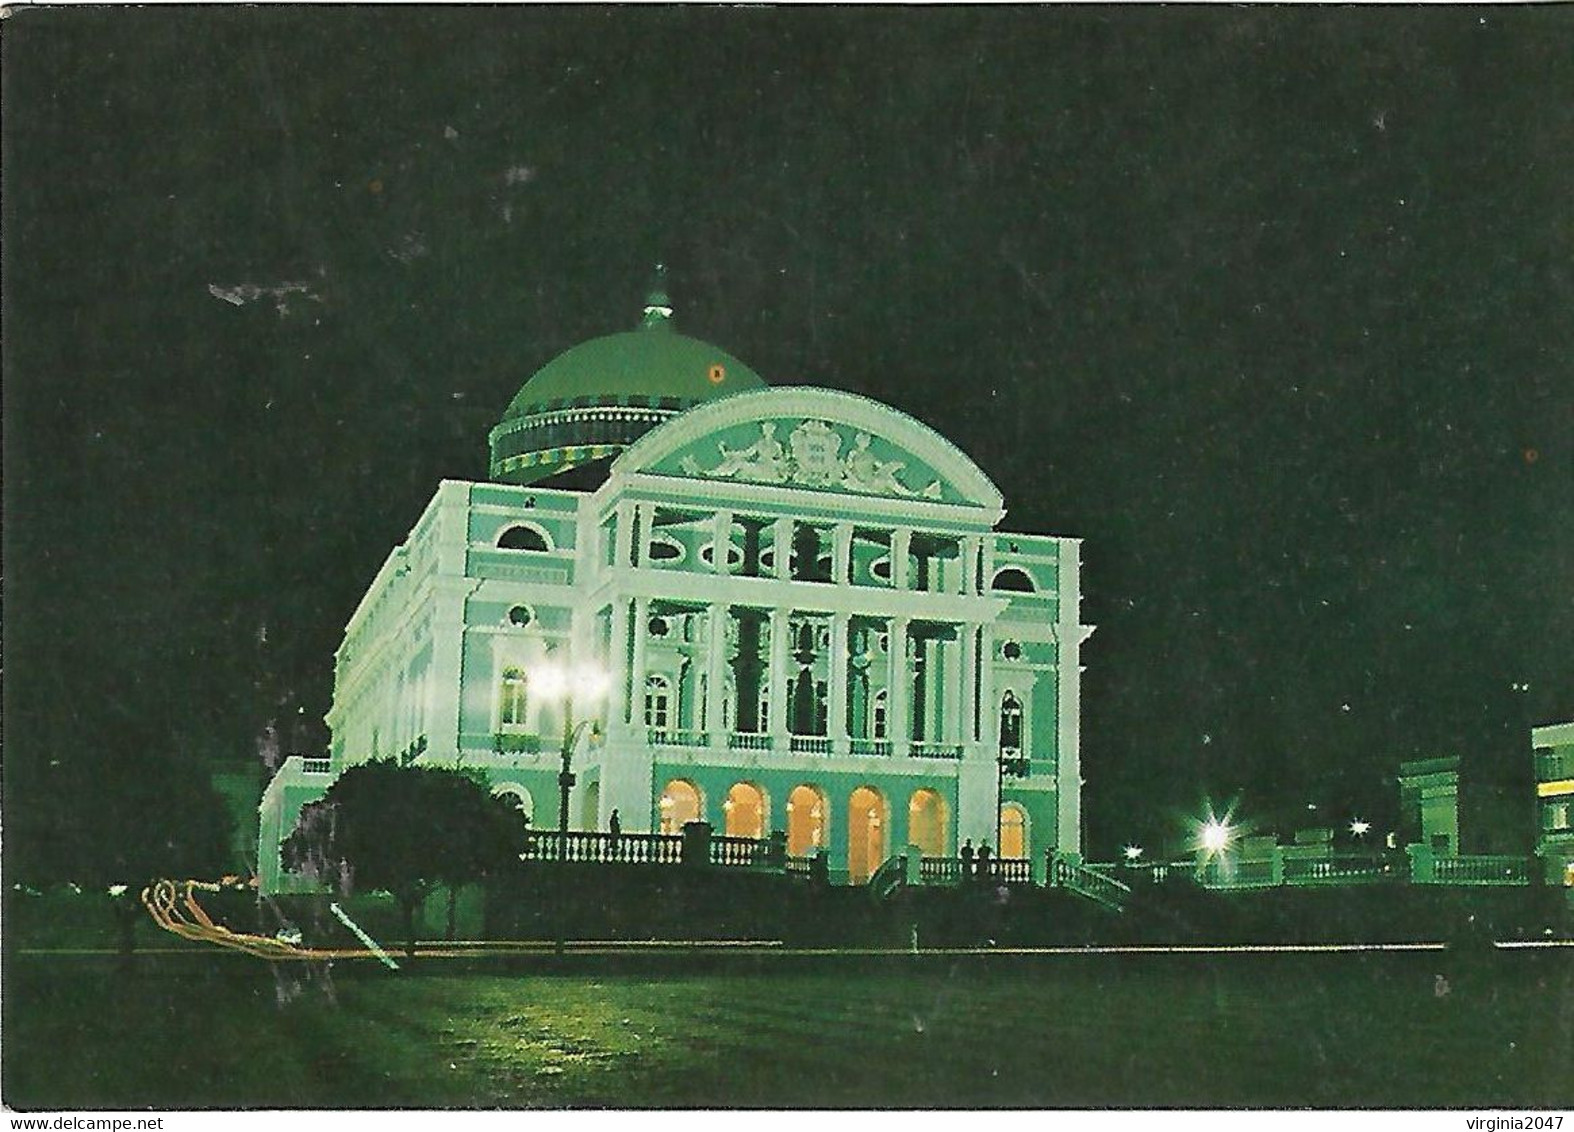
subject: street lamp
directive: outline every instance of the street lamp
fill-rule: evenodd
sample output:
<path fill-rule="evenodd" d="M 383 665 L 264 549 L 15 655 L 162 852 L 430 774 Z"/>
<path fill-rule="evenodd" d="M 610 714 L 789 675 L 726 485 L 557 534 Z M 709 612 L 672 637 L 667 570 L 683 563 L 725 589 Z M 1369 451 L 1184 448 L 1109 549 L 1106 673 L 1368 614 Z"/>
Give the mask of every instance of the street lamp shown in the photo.
<path fill-rule="evenodd" d="M 558 833 L 558 890 L 560 907 L 557 922 L 556 954 L 564 954 L 566 939 L 566 884 L 560 868 L 568 859 L 568 827 L 571 790 L 576 780 L 572 770 L 573 752 L 580 738 L 592 723 L 592 717 L 574 722 L 574 704 L 576 697 L 583 703 L 597 701 L 607 690 L 608 678 L 605 672 L 592 666 L 583 665 L 572 668 L 548 663 L 532 674 L 539 693 L 547 700 L 560 701 L 562 705 L 563 731 L 559 780 L 560 798 Z"/>
<path fill-rule="evenodd" d="M 598 701 L 607 691 L 608 679 L 604 671 L 589 665 L 570 667 L 548 663 L 533 673 L 533 682 L 544 699 L 561 702 L 563 725 L 559 782 L 560 797 L 559 818 L 559 861 L 567 858 L 567 839 L 571 790 L 577 780 L 572 769 L 573 752 L 580 738 L 593 721 L 589 716 L 575 723 L 574 704 L 577 697 L 581 703 Z"/>

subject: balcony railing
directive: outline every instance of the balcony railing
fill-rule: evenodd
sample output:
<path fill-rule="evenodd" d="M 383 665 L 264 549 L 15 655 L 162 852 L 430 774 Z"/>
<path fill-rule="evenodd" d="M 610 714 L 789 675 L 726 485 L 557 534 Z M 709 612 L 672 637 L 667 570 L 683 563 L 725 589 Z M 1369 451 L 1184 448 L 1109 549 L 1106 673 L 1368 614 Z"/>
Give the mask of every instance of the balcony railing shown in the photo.
<path fill-rule="evenodd" d="M 769 734 L 733 732 L 728 735 L 728 745 L 730 749 L 739 750 L 770 750 L 772 746 L 772 738 Z"/>
<path fill-rule="evenodd" d="M 1432 864 L 1432 883 L 1445 884 L 1493 885 L 1524 885 L 1529 883 L 1529 862 L 1525 857 L 1477 855 L 1435 859 Z"/>
<path fill-rule="evenodd" d="M 962 745 L 958 743 L 953 743 L 926 741 L 916 741 L 911 744 L 910 754 L 914 757 L 955 760 L 962 759 Z"/>
<path fill-rule="evenodd" d="M 772 841 L 713 834 L 710 840 L 709 860 L 712 865 L 739 867 L 765 867 L 772 864 Z M 781 850 L 780 864 L 785 867 L 784 841 Z"/>
<path fill-rule="evenodd" d="M 528 833 L 522 859 L 528 861 L 549 861 L 673 865 L 681 863 L 683 839 L 681 835 L 576 831 L 535 830 Z"/>
<path fill-rule="evenodd" d="M 647 732 L 648 742 L 654 746 L 669 746 L 693 748 L 708 746 L 708 733 L 696 730 L 650 728 Z"/>
<path fill-rule="evenodd" d="M 792 735 L 790 739 L 790 752 L 797 754 L 830 755 L 832 751 L 832 741 L 828 737 L 816 736 Z"/>
<path fill-rule="evenodd" d="M 1396 867 L 1394 861 L 1380 854 L 1340 854 L 1331 857 L 1319 858 L 1298 858 L 1287 856 L 1283 859 L 1283 882 L 1287 885 L 1302 885 L 1374 883 L 1401 879 L 1406 875 L 1404 870 Z"/>
<path fill-rule="evenodd" d="M 303 758 L 301 769 L 304 774 L 332 774 L 332 758 Z"/>
<path fill-rule="evenodd" d="M 892 746 L 889 740 L 881 739 L 852 738 L 849 742 L 850 753 L 855 756 L 890 757 L 892 750 Z"/>
<path fill-rule="evenodd" d="M 923 857 L 920 862 L 920 882 L 926 885 L 954 885 L 960 883 L 962 876 L 962 863 L 960 859 L 952 857 Z"/>
<path fill-rule="evenodd" d="M 1026 858 L 991 858 L 987 863 L 987 867 L 979 870 L 988 879 L 1007 884 L 1032 885 L 1034 881 L 1031 860 Z"/>

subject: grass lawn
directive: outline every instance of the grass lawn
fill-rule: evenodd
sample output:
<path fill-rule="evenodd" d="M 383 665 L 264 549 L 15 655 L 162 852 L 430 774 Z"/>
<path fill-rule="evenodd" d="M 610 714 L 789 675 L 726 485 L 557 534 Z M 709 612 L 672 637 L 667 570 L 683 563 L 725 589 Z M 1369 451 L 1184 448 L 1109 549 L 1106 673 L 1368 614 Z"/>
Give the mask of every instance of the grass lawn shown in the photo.
<path fill-rule="evenodd" d="M 392 975 L 362 964 L 323 975 L 226 954 L 140 957 L 136 975 L 120 976 L 109 958 L 10 956 L 5 973 L 4 1101 L 20 1108 L 504 1106 L 540 1107 L 1085 1106 L 1568 1107 L 1574 1100 L 1574 967 L 1567 954 L 1519 953 L 1464 966 L 1452 955 L 975 957 L 735 962 L 726 973 L 512 974 L 482 967 L 462 973 L 435 960 L 413 975 Z"/>

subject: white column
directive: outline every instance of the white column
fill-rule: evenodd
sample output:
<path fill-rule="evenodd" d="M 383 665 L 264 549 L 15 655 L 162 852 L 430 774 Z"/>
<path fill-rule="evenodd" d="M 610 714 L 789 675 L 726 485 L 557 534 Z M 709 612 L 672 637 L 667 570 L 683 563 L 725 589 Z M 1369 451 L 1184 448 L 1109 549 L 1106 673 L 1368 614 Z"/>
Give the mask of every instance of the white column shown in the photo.
<path fill-rule="evenodd" d="M 733 522 L 733 512 L 724 510 L 716 513 L 714 517 L 713 540 L 713 556 L 712 569 L 719 574 L 727 574 L 731 571 L 730 560 L 731 533 Z"/>
<path fill-rule="evenodd" d="M 609 665 L 608 673 L 611 677 L 607 718 L 614 727 L 620 725 L 628 718 L 628 690 L 632 675 L 628 670 L 628 658 L 631 627 L 628 603 L 622 597 L 614 596 L 611 605 L 611 635 Z"/>
<path fill-rule="evenodd" d="M 959 741 L 970 746 L 968 751 L 975 750 L 978 737 L 975 722 L 977 718 L 976 675 L 978 670 L 977 639 L 979 626 L 973 622 L 959 626 L 961 653 L 961 694 L 959 698 L 961 714 L 958 730 Z"/>
<path fill-rule="evenodd" d="M 791 518 L 778 518 L 773 525 L 775 570 L 775 577 L 788 580 L 791 576 L 790 569 L 793 521 Z"/>
<path fill-rule="evenodd" d="M 898 528 L 892 532 L 891 549 L 891 576 L 893 588 L 903 590 L 908 589 L 908 561 L 912 531 L 907 528 Z"/>
<path fill-rule="evenodd" d="M 636 543 L 632 549 L 632 564 L 637 567 L 648 566 L 648 550 L 652 537 L 655 512 L 655 504 L 651 502 L 638 502 L 636 508 L 638 535 Z"/>
<path fill-rule="evenodd" d="M 989 593 L 994 570 L 993 565 L 993 554 L 995 543 L 995 537 L 991 534 L 980 540 L 978 561 L 979 588 L 981 593 Z"/>
<path fill-rule="evenodd" d="M 779 748 L 786 750 L 787 722 L 787 673 L 789 653 L 789 631 L 790 611 L 784 607 L 774 607 L 770 614 L 770 633 L 767 678 L 769 682 L 767 732 L 780 739 Z"/>
<path fill-rule="evenodd" d="M 643 726 L 644 685 L 647 662 L 646 657 L 648 636 L 649 600 L 643 597 L 635 599 L 632 625 L 633 649 L 630 685 L 630 701 L 628 705 L 628 722 L 637 730 Z"/>
<path fill-rule="evenodd" d="M 619 504 L 616 510 L 613 568 L 625 568 L 630 564 L 632 549 L 633 533 L 632 528 L 635 511 L 633 503 L 626 501 Z"/>
<path fill-rule="evenodd" d="M 1060 616 L 1056 627 L 1057 649 L 1057 748 L 1056 771 L 1058 809 L 1056 847 L 1062 853 L 1081 854 L 1080 691 L 1080 647 L 1094 631 L 1094 627 L 1080 624 L 1080 542 L 1068 539 L 1060 542 L 1058 578 Z"/>
<path fill-rule="evenodd" d="M 833 530 L 833 566 L 832 579 L 835 584 L 845 587 L 849 584 L 850 578 L 849 561 L 853 539 L 853 525 L 849 523 L 838 523 Z"/>
<path fill-rule="evenodd" d="M 911 673 L 906 665 L 908 618 L 896 617 L 889 622 L 888 638 L 887 725 L 887 737 L 892 745 L 893 753 L 905 753 L 909 737 L 909 696 Z"/>
<path fill-rule="evenodd" d="M 496 689 L 479 682 L 467 690 L 464 658 L 467 597 L 477 583 L 461 578 L 439 578 L 434 585 L 433 654 L 429 676 L 431 709 L 427 762 L 452 763 L 458 759 L 464 724 L 464 698 L 468 694 L 489 705 Z M 395 734 L 387 733 L 381 736 L 393 746 Z M 493 673 L 487 678 L 495 682 L 500 674 Z"/>
<path fill-rule="evenodd" d="M 723 603 L 714 603 L 709 606 L 708 632 L 706 662 L 707 684 L 706 725 L 711 745 L 726 748 L 727 738 L 723 725 L 723 706 L 725 683 L 725 625 L 729 608 Z"/>
<path fill-rule="evenodd" d="M 838 611 L 832 615 L 830 642 L 831 653 L 829 671 L 827 734 L 840 749 L 847 747 L 847 699 L 849 615 Z"/>
<path fill-rule="evenodd" d="M 959 561 L 960 580 L 957 591 L 965 596 L 977 593 L 977 574 L 981 540 L 976 536 L 967 536 L 962 540 Z"/>
<path fill-rule="evenodd" d="M 999 740 L 998 734 L 1000 690 L 996 687 L 995 667 L 996 640 L 993 625 L 986 625 L 982 635 L 980 653 L 978 661 L 981 669 L 980 688 L 980 744 L 982 752 L 989 758 L 998 756 Z"/>

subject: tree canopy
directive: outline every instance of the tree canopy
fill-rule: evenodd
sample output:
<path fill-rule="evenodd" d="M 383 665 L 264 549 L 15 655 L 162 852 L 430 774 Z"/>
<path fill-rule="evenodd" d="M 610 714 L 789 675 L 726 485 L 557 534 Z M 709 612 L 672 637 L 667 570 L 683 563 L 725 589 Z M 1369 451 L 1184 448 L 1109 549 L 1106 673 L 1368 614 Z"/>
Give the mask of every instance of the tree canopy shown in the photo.
<path fill-rule="evenodd" d="M 437 885 L 461 886 L 483 880 L 515 864 L 523 847 L 524 828 L 514 808 L 505 800 L 489 795 L 479 775 L 452 769 L 420 766 L 403 767 L 389 759 L 352 766 L 336 780 L 322 799 L 303 808 L 297 827 L 280 847 L 283 865 L 346 894 L 358 891 L 388 890 L 400 901 L 409 927 L 416 905 Z"/>

